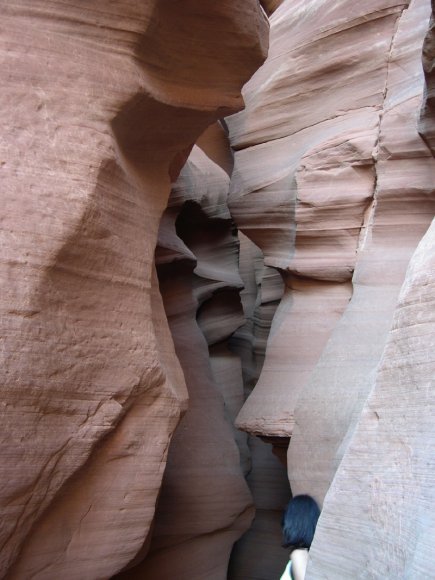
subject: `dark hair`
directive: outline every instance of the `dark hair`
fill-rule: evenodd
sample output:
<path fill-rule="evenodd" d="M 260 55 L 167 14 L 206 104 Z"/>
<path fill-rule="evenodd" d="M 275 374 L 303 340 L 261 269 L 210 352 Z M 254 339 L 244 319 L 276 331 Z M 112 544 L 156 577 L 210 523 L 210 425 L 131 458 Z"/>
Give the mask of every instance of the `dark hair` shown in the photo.
<path fill-rule="evenodd" d="M 282 520 L 283 538 L 283 547 L 302 548 L 310 549 L 319 516 L 320 510 L 315 500 L 310 495 L 298 495 L 291 500 L 285 509 Z"/>

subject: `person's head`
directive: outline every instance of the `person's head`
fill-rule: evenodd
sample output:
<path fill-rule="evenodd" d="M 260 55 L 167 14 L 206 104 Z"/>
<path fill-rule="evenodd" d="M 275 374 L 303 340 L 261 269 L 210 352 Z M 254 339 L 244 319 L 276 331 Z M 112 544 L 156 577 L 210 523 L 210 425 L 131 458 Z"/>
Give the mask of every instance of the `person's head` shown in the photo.
<path fill-rule="evenodd" d="M 283 540 L 284 538 L 283 547 L 300 548 L 310 549 L 319 516 L 320 510 L 315 500 L 310 495 L 298 495 L 291 500 L 285 509 L 282 520 Z"/>

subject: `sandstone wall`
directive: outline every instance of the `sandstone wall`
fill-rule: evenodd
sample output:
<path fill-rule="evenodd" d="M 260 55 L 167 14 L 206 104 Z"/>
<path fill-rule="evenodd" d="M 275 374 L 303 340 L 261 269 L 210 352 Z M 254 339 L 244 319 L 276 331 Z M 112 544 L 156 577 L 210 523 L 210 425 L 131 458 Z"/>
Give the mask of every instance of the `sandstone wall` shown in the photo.
<path fill-rule="evenodd" d="M 363 405 L 373 385 L 374 374 L 382 354 L 391 324 L 394 310 L 409 259 L 435 214 L 435 166 L 432 156 L 417 131 L 418 116 L 424 84 L 421 72 L 421 47 L 427 26 L 428 2 L 414 1 L 399 15 L 388 56 L 385 96 L 380 115 L 378 144 L 375 164 L 376 178 L 373 201 L 370 206 L 362 229 L 352 281 L 353 291 L 352 298 L 321 357 L 299 402 L 295 414 L 298 427 L 289 450 L 290 461 L 294 467 L 291 477 L 295 490 L 308 489 L 322 497 L 327 490 L 340 461 Z M 315 459 L 306 457 L 308 446 L 315 450 Z M 331 411 L 325 413 L 325 403 Z"/>
<path fill-rule="evenodd" d="M 433 154 L 435 147 L 435 74 L 435 1 L 432 0 L 431 4 L 432 8 L 432 13 L 429 28 L 424 42 L 423 51 L 423 65 L 426 83 L 420 119 L 419 130 L 423 138 L 427 143 Z"/>
<path fill-rule="evenodd" d="M 435 185 L 433 91 L 434 42 L 429 0 L 337 0 L 252 0 L 209 2 L 198 0 L 96 1 L 15 0 L 3 3 L 0 54 L 3 66 L 0 168 L 2 175 L 1 337 L 0 576 L 10 579 L 176 578 L 180 580 L 224 580 L 233 544 L 250 526 L 257 505 L 256 521 L 234 551 L 228 575 L 231 580 L 274 579 L 284 566 L 287 555 L 280 547 L 279 518 L 289 492 L 285 469 L 272 454 L 288 447 L 288 477 L 294 493 L 307 492 L 325 502 L 307 576 L 337 578 L 428 578 L 432 574 L 433 500 L 433 352 L 434 241 Z M 270 17 L 270 51 L 266 62 L 240 91 L 266 56 L 268 27 L 263 7 Z"/>
<path fill-rule="evenodd" d="M 161 224 L 156 257 L 162 295 L 177 354 L 184 372 L 189 393 L 189 407 L 172 440 L 158 504 L 154 530 L 149 552 L 144 562 L 120 575 L 128 579 L 135 578 L 224 579 L 226 575 L 232 545 L 249 526 L 253 516 L 252 499 L 242 473 L 232 419 L 243 403 L 243 386 L 239 359 L 225 349 L 225 340 L 243 321 L 239 292 L 242 284 L 238 271 L 237 241 L 227 205 L 229 179 L 227 174 L 210 160 L 201 150 L 195 147 L 172 190 L 169 205 Z M 246 442 L 239 440 L 240 447 L 246 447 Z"/>
<path fill-rule="evenodd" d="M 267 41 L 267 22 L 256 1 L 205 3 L 195 0 L 175 4 L 166 0 L 140 2 L 17 0 L 3 4 L 0 52 L 3 67 L 1 103 L 2 241 L 2 326 L 1 487 L 0 574 L 13 578 L 108 578 L 132 560 L 148 538 L 172 434 L 187 405 L 187 391 L 162 307 L 153 265 L 159 223 L 170 193 L 170 178 L 175 179 L 197 137 L 218 118 L 242 107 L 240 88 L 264 59 Z"/>
<path fill-rule="evenodd" d="M 282 511 L 289 499 L 290 493 L 285 462 L 282 457 L 278 458 L 272 441 L 266 442 L 255 436 L 248 435 L 249 456 L 245 466 L 248 484 L 252 494 L 255 506 L 255 518 L 249 530 L 235 546 L 232 553 L 228 575 L 228 580 L 247 580 L 255 577 L 275 579 L 279 577 L 286 564 L 288 554 L 281 546 L 281 528 L 280 524 Z M 245 322 L 230 338 L 230 347 L 233 352 L 237 353 L 241 360 L 245 393 L 245 397 L 249 396 L 258 380 L 264 361 L 271 323 L 283 293 L 283 283 L 280 274 L 273 268 L 265 266 L 262 251 L 239 230 L 238 235 L 240 243 L 239 268 L 244 287 L 241 293 Z"/>
<path fill-rule="evenodd" d="M 312 560 L 307 572 L 310 578 L 409 578 L 424 579 L 433 577 L 435 524 L 433 509 L 435 494 L 433 479 L 435 471 L 435 432 L 433 419 L 435 411 L 435 355 L 435 221 L 417 248 L 410 262 L 377 374 L 374 388 L 365 405 L 353 437 L 326 498 L 311 552 Z"/>
<path fill-rule="evenodd" d="M 429 1 L 406 2 L 376 1 L 357 4 L 344 1 L 335 3 L 284 1 L 270 17 L 271 31 L 269 58 L 243 90 L 247 109 L 227 120 L 235 156 L 235 169 L 232 177 L 230 207 L 239 228 L 264 250 L 266 264 L 281 269 L 287 288 L 273 321 L 264 366 L 259 381 L 238 417 L 237 424 L 246 431 L 270 436 L 292 436 L 289 451 L 289 476 L 293 493 L 308 492 L 322 500 L 331 482 L 368 394 L 387 339 L 395 305 L 410 257 L 430 223 L 435 211 L 434 185 L 435 169 L 432 155 L 416 129 L 424 85 L 421 67 L 421 49 L 430 11 Z"/>
<path fill-rule="evenodd" d="M 435 276 L 435 224 L 434 220 L 411 259 L 394 313 L 393 321 L 377 372 L 373 389 L 364 407 L 352 438 L 327 495 L 312 550 L 308 575 L 313 578 L 331 577 L 336 578 L 362 577 L 375 578 L 431 578 L 434 566 L 433 543 L 435 524 L 431 507 L 434 503 L 433 479 L 435 471 L 434 389 L 435 363 L 434 354 L 435 331 L 433 311 Z M 433 19 L 434 5 L 432 1 L 431 24 L 424 43 L 423 60 L 427 85 L 423 101 L 419 129 L 433 153 L 432 131 L 434 116 L 431 100 L 433 67 L 435 55 L 433 48 Z"/>

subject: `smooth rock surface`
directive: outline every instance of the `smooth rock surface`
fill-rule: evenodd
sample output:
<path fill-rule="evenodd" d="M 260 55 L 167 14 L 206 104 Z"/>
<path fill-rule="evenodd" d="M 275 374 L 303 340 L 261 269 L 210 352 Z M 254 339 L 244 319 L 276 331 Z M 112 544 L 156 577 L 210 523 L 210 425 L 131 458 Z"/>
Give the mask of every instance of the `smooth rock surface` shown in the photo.
<path fill-rule="evenodd" d="M 18 578 L 106 578 L 124 567 L 145 544 L 151 525 L 171 436 L 187 404 L 187 391 L 153 279 L 155 247 L 160 220 L 170 192 L 170 179 L 175 180 L 196 139 L 221 116 L 237 111 L 243 104 L 239 90 L 263 60 L 267 46 L 267 21 L 256 1 L 205 3 L 195 0 L 175 4 L 162 0 L 83 3 L 79 1 L 17 0 L 2 5 L 2 37 L 0 43 L 2 70 L 0 163 L 2 176 L 1 264 L 2 386 L 0 574 Z"/>
<path fill-rule="evenodd" d="M 275 318 L 264 370 L 257 386 L 238 419 L 238 425 L 248 431 L 287 436 L 292 432 L 294 405 L 319 357 L 334 326 L 344 310 L 352 292 L 350 285 L 364 216 L 373 196 L 376 178 L 373 157 L 377 139 L 380 112 L 385 88 L 386 62 L 398 9 L 387 3 L 375 3 L 351 8 L 349 2 L 334 3 L 327 12 L 323 10 L 323 2 L 313 3 L 306 9 L 305 2 L 283 2 L 271 17 L 270 52 L 265 63 L 244 88 L 245 110 L 227 120 L 232 145 L 235 149 L 235 169 L 232 177 L 230 206 L 237 224 L 264 252 L 266 264 L 281 268 L 286 281 L 287 295 Z M 298 324 L 298 345 L 288 337 L 293 324 Z M 274 354 L 273 340 L 277 331 L 276 344 L 281 351 Z M 303 286 L 312 297 L 304 297 Z"/>
<path fill-rule="evenodd" d="M 393 322 L 376 376 L 374 388 L 365 405 L 354 434 L 327 495 L 311 551 L 307 577 L 312 578 L 329 578 L 424 579 L 433 577 L 435 524 L 433 508 L 435 500 L 435 427 L 434 423 L 435 403 L 435 224 L 434 221 L 411 259 L 394 314 Z"/>
<path fill-rule="evenodd" d="M 280 515 L 290 493 L 312 493 L 324 506 L 306 578 L 430 578 L 433 574 L 434 501 L 435 241 L 435 203 L 434 26 L 434 0 L 337 0 L 200 1 L 12 0 L 2 6 L 0 170 L 2 181 L 0 284 L 1 355 L 0 448 L 0 577 L 10 580 L 93 580 L 97 578 L 204 580 L 274 580 L 283 570 L 288 553 L 280 547 Z M 288 473 L 265 442 L 234 429 L 238 427 L 274 444 L 281 457 L 290 437 Z M 268 27 L 265 12 L 270 16 L 270 56 L 241 92 L 241 88 L 266 57 Z"/>
<path fill-rule="evenodd" d="M 353 291 L 352 298 L 331 336 L 297 404 L 295 411 L 295 427 L 289 449 L 289 476 L 294 493 L 307 492 L 322 500 L 333 478 L 370 390 L 390 329 L 394 310 L 409 260 L 435 214 L 435 161 L 417 131 L 417 125 L 423 87 L 421 64 L 421 48 L 428 21 L 428 1 L 412 1 L 398 20 L 389 55 L 385 97 L 379 127 L 379 141 L 375 156 L 376 185 L 372 204 L 366 215 L 360 238 L 354 274 L 352 280 Z"/>
<path fill-rule="evenodd" d="M 434 198 L 435 169 L 432 155 L 416 130 L 423 88 L 421 48 L 428 24 L 429 1 L 407 3 L 379 0 L 357 4 L 345 0 L 327 5 L 321 0 L 309 3 L 284 1 L 270 17 L 271 30 L 269 58 L 244 88 L 245 110 L 227 119 L 232 145 L 235 149 L 235 166 L 231 182 L 230 208 L 239 228 L 263 250 L 266 264 L 280 268 L 287 288 L 273 321 L 262 372 L 257 385 L 236 419 L 239 427 L 249 432 L 271 436 L 292 436 L 289 451 L 289 475 L 293 493 L 309 492 L 321 501 L 330 484 L 370 388 L 390 328 L 393 312 L 410 256 L 429 225 L 435 211 Z"/>
<path fill-rule="evenodd" d="M 189 394 L 189 407 L 173 437 L 159 499 L 150 549 L 145 560 L 116 577 L 130 579 L 151 578 L 165 580 L 172 577 L 182 580 L 222 580 L 226 578 L 229 558 L 234 543 L 250 525 L 254 512 L 251 496 L 243 475 L 238 444 L 242 452 L 242 463 L 247 464 L 246 434 L 235 433 L 232 423 L 243 402 L 243 387 L 240 359 L 226 348 L 226 340 L 244 320 L 239 295 L 242 284 L 238 270 L 237 240 L 227 205 L 229 176 L 198 148 L 194 147 L 187 163 L 173 188 L 166 215 L 161 225 L 156 256 L 161 291 L 178 358 L 183 369 Z"/>

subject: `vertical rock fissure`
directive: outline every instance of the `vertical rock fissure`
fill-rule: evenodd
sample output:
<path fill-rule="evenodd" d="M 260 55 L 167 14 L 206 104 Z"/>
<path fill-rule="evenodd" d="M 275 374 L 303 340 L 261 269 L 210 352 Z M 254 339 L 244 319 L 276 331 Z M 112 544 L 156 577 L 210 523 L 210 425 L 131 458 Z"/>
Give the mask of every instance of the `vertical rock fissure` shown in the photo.
<path fill-rule="evenodd" d="M 390 69 L 392 60 L 392 54 L 397 33 L 399 29 L 401 18 L 408 9 L 405 5 L 397 16 L 387 55 L 385 81 L 380 107 L 376 138 L 374 143 L 372 155 L 374 175 L 373 190 L 372 200 L 368 204 L 363 216 L 358 245 L 356 249 L 357 254 L 364 249 L 368 241 L 375 218 L 378 194 L 378 162 L 379 146 L 381 138 L 382 126 L 389 84 Z"/>

